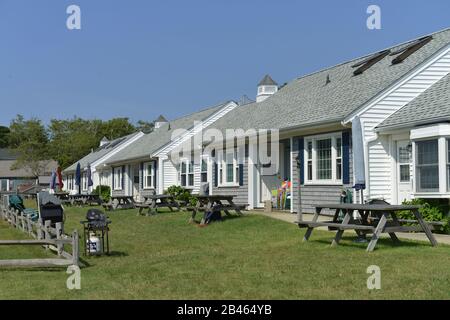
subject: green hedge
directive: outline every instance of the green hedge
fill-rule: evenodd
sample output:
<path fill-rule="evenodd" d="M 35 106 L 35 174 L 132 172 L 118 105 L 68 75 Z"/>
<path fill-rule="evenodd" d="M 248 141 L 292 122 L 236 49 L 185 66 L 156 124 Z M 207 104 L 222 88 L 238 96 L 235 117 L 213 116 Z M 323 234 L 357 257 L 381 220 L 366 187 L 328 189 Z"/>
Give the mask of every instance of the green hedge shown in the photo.
<path fill-rule="evenodd" d="M 176 199 L 174 200 L 183 201 L 192 206 L 196 205 L 198 200 L 191 193 L 191 191 L 180 186 L 179 186 L 174 185 L 169 187 L 165 193 L 170 195 L 174 197 Z"/>
<path fill-rule="evenodd" d="M 92 193 L 95 194 L 99 195 L 103 201 L 107 202 L 110 200 L 111 192 L 111 188 L 108 186 L 103 185 L 99 185 L 94 189 Z"/>
<path fill-rule="evenodd" d="M 445 233 L 450 234 L 450 219 L 449 212 L 450 208 L 448 202 L 438 199 L 415 199 L 403 202 L 404 205 L 420 205 L 421 209 L 419 210 L 425 221 L 431 221 L 444 222 L 445 224 L 442 230 Z M 409 211 L 402 211 L 398 213 L 398 217 L 402 219 L 415 219 L 414 215 Z"/>

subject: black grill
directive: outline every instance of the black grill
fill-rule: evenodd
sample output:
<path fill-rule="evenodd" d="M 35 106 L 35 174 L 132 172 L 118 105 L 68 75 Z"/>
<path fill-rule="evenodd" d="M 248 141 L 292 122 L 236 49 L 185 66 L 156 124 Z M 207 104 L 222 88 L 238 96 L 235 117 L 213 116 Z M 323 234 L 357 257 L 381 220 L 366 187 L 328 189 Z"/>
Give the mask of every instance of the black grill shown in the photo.
<path fill-rule="evenodd" d="M 87 246 L 87 242 L 89 242 L 90 234 L 95 234 L 101 239 L 102 243 L 102 252 L 109 254 L 109 225 L 111 222 L 105 214 L 101 210 L 97 209 L 88 209 L 86 216 L 86 221 L 81 221 L 84 227 L 84 236 L 85 254 L 88 255 L 89 251 Z M 105 241 L 106 243 L 106 249 L 105 246 Z"/>

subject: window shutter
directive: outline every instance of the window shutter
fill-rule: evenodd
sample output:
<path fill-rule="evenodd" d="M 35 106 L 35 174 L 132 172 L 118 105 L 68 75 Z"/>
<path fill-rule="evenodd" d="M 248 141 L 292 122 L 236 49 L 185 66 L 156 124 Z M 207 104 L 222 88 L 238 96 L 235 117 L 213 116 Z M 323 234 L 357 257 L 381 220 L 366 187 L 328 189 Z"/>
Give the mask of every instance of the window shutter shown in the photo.
<path fill-rule="evenodd" d="M 343 165 L 342 173 L 343 171 L 342 181 L 344 185 L 349 184 L 350 184 L 350 131 L 345 131 L 343 132 L 342 133 L 342 167 Z"/>
<path fill-rule="evenodd" d="M 304 171 L 304 139 L 303 137 L 298 139 L 298 153 L 299 167 L 300 185 L 303 185 L 305 182 Z"/>
<path fill-rule="evenodd" d="M 154 161 L 153 163 L 153 167 L 154 171 L 153 169 L 154 174 L 153 179 L 153 183 L 155 190 L 157 187 L 157 169 L 158 165 L 157 161 Z"/>
<path fill-rule="evenodd" d="M 121 182 L 122 186 L 122 190 L 125 190 L 125 166 L 122 166 L 122 180 Z"/>
<path fill-rule="evenodd" d="M 244 166 L 243 164 L 239 164 L 239 186 L 243 186 L 244 184 Z"/>
<path fill-rule="evenodd" d="M 140 164 L 140 171 L 139 175 L 140 183 L 140 189 L 143 190 L 144 188 L 144 164 L 142 161 Z"/>
<path fill-rule="evenodd" d="M 214 186 L 217 187 L 218 185 L 218 166 L 217 162 L 214 162 Z"/>

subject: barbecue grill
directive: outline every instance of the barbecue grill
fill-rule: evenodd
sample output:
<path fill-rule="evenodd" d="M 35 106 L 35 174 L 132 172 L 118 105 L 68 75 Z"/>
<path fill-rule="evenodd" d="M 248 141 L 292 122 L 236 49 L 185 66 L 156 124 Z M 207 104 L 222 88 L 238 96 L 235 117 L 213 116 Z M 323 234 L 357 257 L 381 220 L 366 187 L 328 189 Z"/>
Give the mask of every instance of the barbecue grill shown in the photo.
<path fill-rule="evenodd" d="M 81 224 L 83 224 L 84 230 L 84 240 L 85 254 L 88 255 L 92 254 L 94 252 L 97 254 L 109 254 L 109 225 L 111 222 L 105 214 L 101 210 L 95 209 L 88 209 L 86 216 L 86 221 L 81 221 Z M 97 242 L 92 240 L 96 238 L 100 239 L 100 248 L 97 247 Z M 101 250 L 93 250 L 93 248 Z M 106 252 L 105 249 L 105 242 L 106 244 Z"/>

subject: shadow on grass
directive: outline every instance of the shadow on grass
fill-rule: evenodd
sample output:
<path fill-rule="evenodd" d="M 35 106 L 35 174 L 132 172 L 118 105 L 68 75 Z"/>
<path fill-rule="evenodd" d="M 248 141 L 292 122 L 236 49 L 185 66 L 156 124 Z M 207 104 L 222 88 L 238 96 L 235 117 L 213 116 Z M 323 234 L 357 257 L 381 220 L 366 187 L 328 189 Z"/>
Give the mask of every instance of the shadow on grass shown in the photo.
<path fill-rule="evenodd" d="M 430 247 L 430 244 L 423 242 L 417 242 L 406 240 L 400 239 L 400 242 L 394 242 L 388 238 L 383 238 L 378 240 L 375 250 L 379 249 L 382 247 L 388 247 L 394 249 L 398 248 L 413 247 L 417 248 L 420 247 Z M 363 243 L 358 243 L 354 242 L 356 238 L 355 236 L 344 236 L 339 243 L 339 246 L 344 247 L 353 247 L 362 249 L 366 250 L 371 238 L 369 235 L 367 238 L 367 242 Z M 332 240 L 333 242 L 334 237 L 330 237 L 329 239 L 319 239 L 315 240 L 310 238 L 309 242 L 314 242 L 322 244 L 327 244 L 331 246 Z"/>

